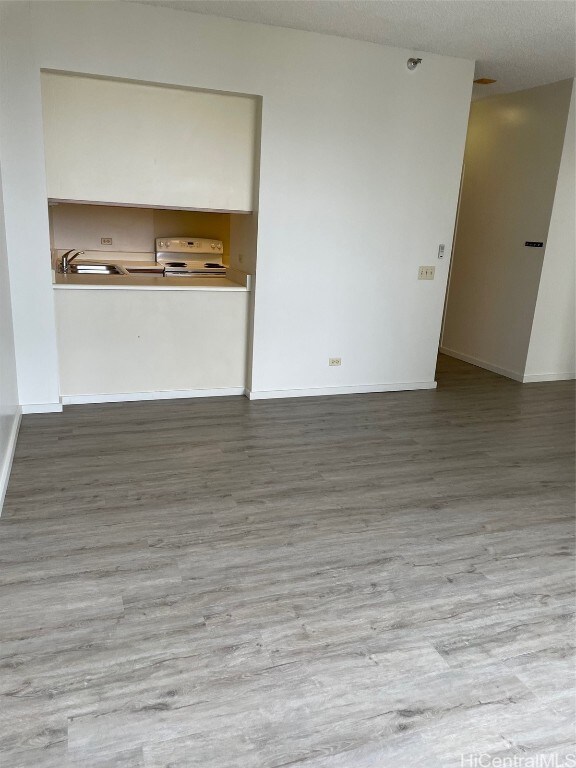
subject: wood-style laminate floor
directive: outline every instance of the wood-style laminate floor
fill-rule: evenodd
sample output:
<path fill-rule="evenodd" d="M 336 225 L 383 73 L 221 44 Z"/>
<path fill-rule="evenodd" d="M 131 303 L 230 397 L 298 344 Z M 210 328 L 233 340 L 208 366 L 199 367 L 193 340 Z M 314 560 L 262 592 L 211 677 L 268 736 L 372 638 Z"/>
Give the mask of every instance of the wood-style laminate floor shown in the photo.
<path fill-rule="evenodd" d="M 66 407 L 63 414 L 25 416 L 0 528 L 0 765 L 4 768 L 415 768 L 457 768 L 485 753 L 495 757 L 564 756 L 573 751 L 573 636 L 574 386 L 569 382 L 522 385 L 445 357 L 440 361 L 439 390 L 260 402 L 226 398 Z"/>

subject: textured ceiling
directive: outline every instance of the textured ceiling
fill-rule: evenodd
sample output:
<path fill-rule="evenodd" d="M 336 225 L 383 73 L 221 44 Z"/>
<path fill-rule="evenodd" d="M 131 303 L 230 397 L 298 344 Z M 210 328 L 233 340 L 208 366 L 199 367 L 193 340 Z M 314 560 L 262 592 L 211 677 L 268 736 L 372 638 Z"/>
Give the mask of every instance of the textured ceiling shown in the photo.
<path fill-rule="evenodd" d="M 342 36 L 376 43 L 477 60 L 476 77 L 493 77 L 499 82 L 489 86 L 475 86 L 475 96 L 479 97 L 528 88 L 575 76 L 576 4 L 575 0 L 143 0 L 148 4 L 246 21 Z"/>

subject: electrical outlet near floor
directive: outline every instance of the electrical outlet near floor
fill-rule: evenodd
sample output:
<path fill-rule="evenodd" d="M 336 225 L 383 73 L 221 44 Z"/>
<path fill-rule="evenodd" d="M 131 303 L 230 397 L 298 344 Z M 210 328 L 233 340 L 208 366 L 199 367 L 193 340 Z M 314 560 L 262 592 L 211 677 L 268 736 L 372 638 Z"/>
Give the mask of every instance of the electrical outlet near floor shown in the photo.
<path fill-rule="evenodd" d="M 332 358 L 329 358 L 329 366 L 341 366 L 341 362 L 342 364 L 341 358 L 337 358 L 336 357 Z"/>
<path fill-rule="evenodd" d="M 101 240 L 101 245 L 112 245 L 113 241 L 112 238 L 108 237 L 102 237 Z"/>
<path fill-rule="evenodd" d="M 419 280 L 433 280 L 435 275 L 435 266 L 419 266 L 418 277 Z"/>

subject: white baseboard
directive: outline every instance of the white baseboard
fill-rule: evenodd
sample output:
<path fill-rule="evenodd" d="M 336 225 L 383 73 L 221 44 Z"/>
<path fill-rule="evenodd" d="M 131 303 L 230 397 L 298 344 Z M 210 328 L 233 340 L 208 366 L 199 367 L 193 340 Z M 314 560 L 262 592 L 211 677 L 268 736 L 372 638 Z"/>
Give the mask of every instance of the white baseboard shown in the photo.
<path fill-rule="evenodd" d="M 440 352 L 446 355 L 485 369 L 498 374 L 512 379 L 516 381 L 523 382 L 523 374 L 513 370 L 504 368 L 472 356 L 444 347 L 440 347 Z"/>
<path fill-rule="evenodd" d="M 182 399 L 208 397 L 233 396 L 240 396 L 245 394 L 244 387 L 185 390 L 168 390 L 141 392 L 115 393 L 105 394 L 84 394 L 61 396 L 62 405 L 77 404 L 89 404 L 153 400 L 170 399 Z"/>
<path fill-rule="evenodd" d="M 386 392 L 416 390 L 427 389 L 434 389 L 437 385 L 435 381 L 429 381 L 425 382 L 413 382 L 384 384 L 323 387 L 306 389 L 274 390 L 247 390 L 246 395 L 251 400 L 304 397 L 335 395 L 379 393 Z"/>
<path fill-rule="evenodd" d="M 62 403 L 42 403 L 40 404 L 23 404 L 21 407 L 21 414 L 30 414 L 53 413 L 62 412 Z"/>
<path fill-rule="evenodd" d="M 0 468 L 0 515 L 1 513 L 8 484 L 14 455 L 16 446 L 21 418 L 21 411 L 19 407 L 14 415 L 5 455 L 2 460 Z"/>
<path fill-rule="evenodd" d="M 572 372 L 551 373 L 531 374 L 527 374 L 523 376 L 523 383 L 548 382 L 555 381 L 576 380 L 576 374 L 573 370 Z"/>

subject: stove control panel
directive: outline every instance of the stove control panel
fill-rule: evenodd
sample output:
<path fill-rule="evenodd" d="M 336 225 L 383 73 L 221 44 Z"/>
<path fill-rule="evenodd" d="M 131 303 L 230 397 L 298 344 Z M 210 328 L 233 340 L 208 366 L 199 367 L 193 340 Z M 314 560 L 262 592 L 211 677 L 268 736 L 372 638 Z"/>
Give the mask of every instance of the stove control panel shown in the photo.
<path fill-rule="evenodd" d="M 156 253 L 174 253 L 195 255 L 196 254 L 203 254 L 222 255 L 223 251 L 223 241 L 204 238 L 184 237 L 165 237 L 156 239 Z"/>

